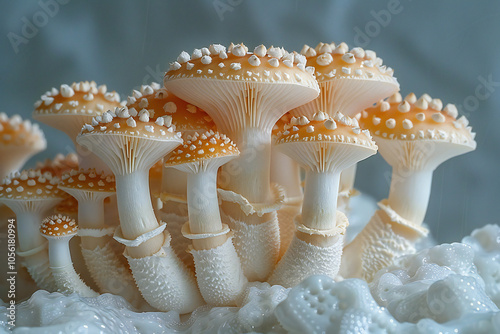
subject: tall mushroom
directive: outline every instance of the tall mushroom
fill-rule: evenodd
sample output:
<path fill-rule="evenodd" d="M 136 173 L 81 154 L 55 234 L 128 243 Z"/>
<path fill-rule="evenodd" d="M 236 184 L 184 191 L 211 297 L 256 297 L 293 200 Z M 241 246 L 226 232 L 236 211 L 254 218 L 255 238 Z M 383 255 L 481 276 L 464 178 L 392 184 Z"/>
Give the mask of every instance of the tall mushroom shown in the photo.
<path fill-rule="evenodd" d="M 223 45 L 213 44 L 209 48 L 195 49 L 191 57 L 187 52 L 182 52 L 166 74 L 164 81 L 165 87 L 181 98 L 203 109 L 212 117 L 218 129 L 234 140 L 241 152 L 240 156 L 222 168 L 225 192 L 221 192 L 223 201 L 222 208 L 235 235 L 235 244 L 247 277 L 251 280 L 261 280 L 266 278 L 274 267 L 279 254 L 279 229 L 276 212 L 282 204 L 281 192 L 270 186 L 270 170 L 271 136 L 273 126 L 279 118 L 289 110 L 317 97 L 319 90 L 311 68 L 306 68 L 304 62 L 294 59 L 294 55 L 287 52 L 280 48 L 259 46 L 251 54 L 245 44 L 231 45 L 227 50 Z"/>
<path fill-rule="evenodd" d="M 339 270 L 343 243 L 343 236 L 348 223 L 344 214 L 337 210 L 336 205 L 341 171 L 346 168 L 376 153 L 377 148 L 368 131 L 360 129 L 356 121 L 338 113 L 332 118 L 323 112 L 317 112 L 311 121 L 305 116 L 293 119 L 276 138 L 276 147 L 296 161 L 306 170 L 304 197 L 301 214 L 296 217 L 297 230 L 289 247 L 270 278 L 270 283 L 291 287 L 313 274 L 322 274 L 335 278 Z"/>
<path fill-rule="evenodd" d="M 181 313 L 191 312 L 203 302 L 196 285 L 195 278 L 185 267 L 175 254 L 170 245 L 170 236 L 164 223 L 160 225 L 155 216 L 150 197 L 148 177 L 149 169 L 160 159 L 182 143 L 181 134 L 173 132 L 175 128 L 166 126 L 160 121 L 152 122 L 149 118 L 149 113 L 146 109 L 140 112 L 125 107 L 104 113 L 99 121 L 95 118 L 92 125 L 86 124 L 77 139 L 78 143 L 90 149 L 108 165 L 115 175 L 117 199 L 120 222 L 120 226 L 115 232 L 115 239 L 126 246 L 125 254 L 137 285 L 146 301 L 152 306 L 163 311 L 175 310 Z"/>
<path fill-rule="evenodd" d="M 23 258 L 23 264 L 27 269 L 33 279 L 40 288 L 50 291 L 55 291 L 55 285 L 49 269 L 47 246 L 47 241 L 39 234 L 39 227 L 42 220 L 42 215 L 53 207 L 63 199 L 62 192 L 56 187 L 60 179 L 54 178 L 48 173 L 42 174 L 40 171 L 30 170 L 15 173 L 4 179 L 0 187 L 0 202 L 9 207 L 16 214 L 18 246 L 17 254 Z"/>
<path fill-rule="evenodd" d="M 392 174 L 389 198 L 380 202 L 379 207 L 368 224 L 345 250 L 342 272 L 343 277 L 363 277 L 369 282 L 378 270 L 392 263 L 397 256 L 414 252 L 414 241 L 428 233 L 421 225 L 426 213 L 430 195 L 433 171 L 443 162 L 455 156 L 474 150 L 476 146 L 475 135 L 468 126 L 468 120 L 463 116 L 457 120 L 457 108 L 450 103 L 442 110 L 442 102 L 438 99 L 432 99 L 426 94 L 419 99 L 412 92 L 403 100 L 400 94 L 396 93 L 385 101 L 381 101 L 375 106 L 364 111 L 361 120 L 361 126 L 371 131 L 383 157 L 392 167 Z"/>
<path fill-rule="evenodd" d="M 197 132 L 201 133 L 215 128 L 215 125 L 209 116 L 202 110 L 191 104 L 187 103 L 156 83 L 142 86 L 140 91 L 133 91 L 132 95 L 127 98 L 127 106 L 129 109 L 133 108 L 138 111 L 147 109 L 150 114 L 151 119 L 155 120 L 162 117 L 164 124 L 175 125 L 176 131 L 181 132 L 184 139 L 188 136 Z M 189 240 L 183 237 L 181 231 L 181 227 L 187 219 L 186 191 L 187 175 L 183 172 L 176 169 L 164 166 L 162 172 L 161 191 L 159 195 L 161 209 L 159 211 L 161 219 L 167 223 L 168 229 L 172 237 L 171 245 L 176 253 L 183 262 L 191 268 L 194 266 L 192 256 L 186 251 L 189 244 Z"/>
<path fill-rule="evenodd" d="M 142 299 L 127 265 L 121 259 L 117 257 L 113 250 L 115 241 L 111 238 L 115 228 L 105 224 L 104 207 L 104 200 L 109 197 L 115 195 L 115 181 L 113 176 L 102 173 L 97 173 L 95 169 L 82 170 L 73 170 L 63 175 L 58 187 L 78 200 L 78 217 L 79 229 L 78 233 L 81 238 L 81 251 L 87 268 L 93 280 L 97 285 L 101 293 L 112 293 L 122 296 L 135 306 L 139 306 Z"/>
<path fill-rule="evenodd" d="M 232 238 L 228 235 L 230 231 L 227 225 L 221 222 L 217 192 L 217 172 L 219 167 L 238 156 L 240 152 L 227 136 L 211 131 L 189 137 L 181 148 L 172 152 L 165 164 L 187 173 L 187 198 L 189 221 L 183 228 L 183 233 L 185 237 L 192 240 L 193 246 L 192 253 L 194 258 L 197 280 L 202 295 L 207 303 L 217 306 L 225 306 L 236 305 L 236 300 L 241 294 L 247 282 L 242 270 L 240 261 L 232 242 Z"/>
<path fill-rule="evenodd" d="M 337 45 L 333 43 L 320 43 L 314 48 L 304 45 L 301 51 L 301 55 L 307 58 L 307 66 L 314 67 L 320 90 L 319 96 L 314 100 L 291 111 L 291 114 L 298 117 L 303 115 L 311 118 L 318 109 L 333 117 L 338 111 L 352 118 L 363 110 L 379 100 L 389 96 L 399 90 L 399 84 L 393 76 L 393 70 L 385 66 L 381 58 L 377 57 L 376 52 L 358 47 L 353 48 L 349 51 L 347 44 L 343 42 Z M 339 190 L 341 194 L 339 200 L 340 208 L 346 209 L 354 184 L 356 168 L 356 164 L 342 172 Z"/>
<path fill-rule="evenodd" d="M 69 248 L 69 242 L 71 238 L 77 234 L 78 226 L 74 220 L 69 217 L 61 215 L 55 215 L 45 218 L 42 222 L 39 229 L 42 236 L 46 238 L 49 242 L 49 254 L 50 268 L 58 292 L 65 294 L 77 293 L 83 297 L 96 297 L 99 295 L 86 285 L 81 279 L 74 269 Z"/>
<path fill-rule="evenodd" d="M 28 120 L 24 120 L 18 115 L 13 115 L 10 119 L 5 113 L 1 112 L 0 115 L 0 156 L 2 156 L 0 164 L 0 179 L 4 178 L 12 172 L 20 170 L 29 158 L 39 152 L 44 150 L 47 145 L 43 132 L 39 128 L 37 124 L 33 124 Z"/>
<path fill-rule="evenodd" d="M 79 157 L 80 167 L 85 168 L 95 168 L 99 170 L 108 170 L 105 164 L 99 159 L 87 150 L 81 148 L 76 141 L 76 137 L 80 131 L 83 125 L 92 121 L 93 117 L 100 116 L 105 111 L 120 106 L 120 96 L 115 92 L 108 92 L 106 85 L 97 86 L 95 82 L 84 81 L 70 85 L 62 84 L 59 89 L 53 88 L 45 93 L 34 105 L 33 118 L 50 126 L 66 133 L 75 145 L 76 150 Z"/>

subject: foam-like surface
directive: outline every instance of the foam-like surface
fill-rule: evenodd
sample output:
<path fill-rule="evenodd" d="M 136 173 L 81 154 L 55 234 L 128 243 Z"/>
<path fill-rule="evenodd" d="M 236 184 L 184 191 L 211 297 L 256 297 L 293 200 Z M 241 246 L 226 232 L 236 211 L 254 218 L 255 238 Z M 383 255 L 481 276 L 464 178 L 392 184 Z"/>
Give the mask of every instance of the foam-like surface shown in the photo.
<path fill-rule="evenodd" d="M 340 235 L 334 244 L 328 247 L 321 247 L 314 245 L 299 239 L 295 236 L 292 241 L 287 251 L 277 266 L 275 270 L 269 279 L 270 284 L 278 284 L 287 287 L 292 287 L 298 284 L 303 280 L 312 275 L 326 275 L 334 279 L 339 270 L 344 236 Z"/>
<path fill-rule="evenodd" d="M 110 293 L 122 296 L 128 301 L 137 307 L 144 301 L 135 283 L 131 273 L 126 265 L 126 261 L 122 262 L 113 251 L 111 244 L 116 242 L 113 241 L 106 244 L 103 248 L 97 247 L 92 250 L 82 248 L 82 253 L 87 267 L 90 273 L 92 278 L 99 288 L 101 293 Z"/>
<path fill-rule="evenodd" d="M 191 312 L 197 307 L 203 304 L 202 298 L 196 285 L 195 279 L 191 272 L 186 268 L 176 255 L 170 245 L 170 236 L 166 235 L 165 242 L 162 248 L 156 253 L 150 256 L 136 259 L 126 255 L 136 283 L 144 299 L 153 307 L 159 310 L 166 311 L 176 310 L 182 314 Z"/>
<path fill-rule="evenodd" d="M 247 283 L 247 279 L 243 274 L 240 261 L 232 242 L 232 238 L 228 238 L 225 243 L 218 247 L 207 250 L 190 250 L 194 258 L 198 286 L 204 299 L 208 304 L 216 306 L 234 306 Z"/>
<path fill-rule="evenodd" d="M 228 216 L 228 223 L 234 233 L 234 244 L 239 257 L 241 261 L 244 272 L 249 281 L 260 280 L 264 280 L 272 271 L 278 259 L 279 253 L 279 241 L 277 246 L 276 240 L 279 240 L 280 233 L 277 218 L 277 214 L 273 212 L 274 219 L 257 225 L 247 224 L 243 222 L 235 220 Z"/>

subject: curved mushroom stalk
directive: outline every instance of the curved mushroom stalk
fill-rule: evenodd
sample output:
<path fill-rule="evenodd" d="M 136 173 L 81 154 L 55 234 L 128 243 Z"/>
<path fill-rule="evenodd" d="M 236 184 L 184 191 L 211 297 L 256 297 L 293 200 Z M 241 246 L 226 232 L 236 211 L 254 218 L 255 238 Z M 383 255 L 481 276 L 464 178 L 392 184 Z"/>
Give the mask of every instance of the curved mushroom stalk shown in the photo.
<path fill-rule="evenodd" d="M 339 270 L 343 244 L 343 235 L 328 236 L 316 234 L 297 233 L 293 239 L 286 253 L 281 260 L 274 271 L 269 280 L 269 284 L 279 284 L 285 287 L 294 287 L 308 277 L 312 275 L 325 275 L 335 278 Z"/>
<path fill-rule="evenodd" d="M 425 236 L 428 232 L 425 228 L 416 226 L 407 221 L 381 202 L 379 203 L 380 209 L 376 211 L 369 222 L 353 241 L 344 248 L 340 271 L 340 275 L 344 278 L 361 278 L 370 283 L 378 271 L 392 264 L 397 257 L 415 252 L 414 244 L 416 239 Z"/>
<path fill-rule="evenodd" d="M 131 257 L 126 250 L 124 254 L 127 259 L 134 276 L 135 281 L 145 300 L 152 306 L 161 311 L 166 311 L 175 310 L 182 314 L 191 312 L 204 303 L 196 286 L 196 282 L 192 274 L 183 264 L 176 255 L 170 245 L 171 238 L 168 232 L 164 232 L 164 238 L 165 242 L 160 250 L 152 255 L 139 258 Z"/>
<path fill-rule="evenodd" d="M 476 146 L 472 132 L 465 117 L 457 119 L 457 108 L 449 103 L 442 112 L 442 102 L 425 94 L 419 99 L 412 92 L 403 99 L 398 92 L 385 101 L 380 101 L 376 106 L 363 111 L 361 121 L 362 125 L 373 133 L 383 158 L 393 167 L 389 199 L 378 204 L 381 209 L 377 211 L 363 231 L 347 246 L 342 274 L 347 277 L 364 277 L 368 280 L 372 279 L 377 270 L 392 263 L 395 257 L 414 251 L 414 243 L 428 232 L 421 226 L 425 216 L 430 195 L 433 171 L 443 162 L 452 157 L 474 150 Z"/>
<path fill-rule="evenodd" d="M 296 217 L 296 223 L 297 231 L 288 249 L 268 281 L 272 283 L 291 287 L 312 274 L 324 274 L 334 278 L 339 271 L 342 249 L 343 239 L 348 222 L 346 217 L 336 207 L 340 178 L 340 172 L 345 168 L 376 153 L 376 147 L 368 132 L 361 132 L 350 119 L 340 114 L 331 119 L 325 113 L 319 112 L 314 115 L 314 119 L 310 122 L 304 115 L 299 119 L 293 118 L 276 137 L 276 147 L 306 168 L 306 174 L 302 214 Z"/>
<path fill-rule="evenodd" d="M 15 253 L 22 258 L 21 263 L 24 267 L 25 266 L 29 274 L 39 288 L 50 292 L 58 291 L 50 268 L 48 246 L 47 242 L 44 242 L 41 246 L 31 250 L 23 252 L 18 249 Z"/>
<path fill-rule="evenodd" d="M 126 246 L 125 253 L 137 285 L 143 296 L 149 304 L 164 311 L 175 310 L 183 313 L 190 312 L 203 303 L 193 277 L 171 249 L 170 235 L 162 233 L 166 226 L 158 223 L 152 205 L 149 188 L 149 170 L 156 162 L 169 153 L 182 142 L 181 133 L 174 133 L 174 127 L 165 126 L 163 120 L 150 121 L 149 112 L 145 109 L 139 112 L 125 107 L 106 112 L 100 120 L 94 118 L 95 127 L 87 124 L 77 139 L 79 143 L 93 150 L 111 169 L 115 175 L 118 210 L 120 219 L 120 225 L 115 232 L 115 239 Z M 159 286 L 157 282 L 170 282 Z M 168 296 L 177 296 L 173 300 Z"/>
<path fill-rule="evenodd" d="M 198 285 L 202 295 L 207 303 L 218 306 L 225 306 L 236 305 L 238 299 L 247 283 L 247 279 L 243 274 L 241 263 L 230 237 L 228 238 L 229 228 L 221 220 L 217 191 L 217 172 L 220 166 L 235 158 L 240 153 L 235 145 L 224 135 L 208 131 L 200 135 L 195 135 L 185 142 L 183 148 L 174 151 L 166 162 L 166 166 L 171 166 L 187 173 L 187 199 L 189 220 L 183 227 L 182 233 L 187 238 L 192 240 L 193 245 L 190 252 L 193 254 Z"/>
<path fill-rule="evenodd" d="M 75 221 L 67 216 L 57 215 L 45 218 L 40 226 L 40 232 L 49 242 L 49 257 L 50 267 L 57 291 L 67 295 L 75 292 L 83 297 L 95 297 L 99 295 L 85 284 L 75 270 L 72 263 L 69 246 L 69 241 L 77 232 L 78 227 Z"/>

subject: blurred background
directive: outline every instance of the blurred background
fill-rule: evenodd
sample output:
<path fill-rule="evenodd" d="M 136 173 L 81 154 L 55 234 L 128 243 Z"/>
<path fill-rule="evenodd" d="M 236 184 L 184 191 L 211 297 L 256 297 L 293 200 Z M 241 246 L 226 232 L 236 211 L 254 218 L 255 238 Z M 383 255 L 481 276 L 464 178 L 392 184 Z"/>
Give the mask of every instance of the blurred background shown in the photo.
<path fill-rule="evenodd" d="M 215 43 L 243 42 L 252 49 L 259 44 L 282 46 L 289 51 L 300 50 L 304 44 L 314 46 L 319 42 L 345 42 L 351 47 L 358 46 L 376 51 L 388 66 L 394 68 L 403 96 L 413 91 L 418 96 L 425 93 L 442 100 L 444 104 L 455 103 L 461 113 L 467 116 L 477 135 L 478 150 L 445 162 L 434 173 L 432 192 L 426 220 L 435 238 L 441 242 L 457 241 L 477 227 L 487 224 L 500 223 L 500 134 L 497 130 L 500 118 L 500 2 L 382 0 L 378 1 L 245 0 L 171 1 L 112 1 L 40 0 L 36 1 L 3 1 L 0 16 L 0 111 L 29 118 L 35 101 L 51 87 L 83 80 L 93 80 L 119 92 L 123 100 L 132 89 L 152 81 L 162 82 L 164 72 L 182 50 L 188 51 Z M 360 163 L 355 187 L 377 200 L 385 198 L 388 193 L 391 171 L 382 157 L 378 155 Z M 41 124 L 50 146 L 27 164 L 33 166 L 35 161 L 54 157 L 59 151 L 65 154 L 74 150 L 71 142 L 63 133 Z"/>

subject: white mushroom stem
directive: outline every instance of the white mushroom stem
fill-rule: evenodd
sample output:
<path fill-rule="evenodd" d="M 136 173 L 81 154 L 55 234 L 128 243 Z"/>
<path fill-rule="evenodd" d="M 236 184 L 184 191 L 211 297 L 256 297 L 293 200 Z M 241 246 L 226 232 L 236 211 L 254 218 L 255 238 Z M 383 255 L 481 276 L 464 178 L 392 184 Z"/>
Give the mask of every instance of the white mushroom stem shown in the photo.
<path fill-rule="evenodd" d="M 270 187 L 271 142 L 271 129 L 263 129 L 252 127 L 239 130 L 242 132 L 229 133 L 228 136 L 233 139 L 240 151 L 240 156 L 223 167 L 224 175 L 228 180 L 227 188 L 237 193 L 242 195 L 252 203 L 268 203 L 273 200 Z"/>
<path fill-rule="evenodd" d="M 49 241 L 49 260 L 52 273 L 58 291 L 65 294 L 77 293 L 84 297 L 95 297 L 99 295 L 85 284 L 75 270 L 72 263 L 69 247 L 69 242 L 72 236 L 67 236 L 65 237 L 48 237 Z"/>
<path fill-rule="evenodd" d="M 19 249 L 22 251 L 27 251 L 36 248 L 46 242 L 39 232 L 41 217 L 43 210 L 37 211 L 23 211 L 19 212 L 15 209 L 18 227 L 18 231 Z"/>
<path fill-rule="evenodd" d="M 318 172 L 311 170 L 306 170 L 306 176 L 304 194 L 304 199 L 302 209 L 302 219 L 305 226 L 317 229 L 330 229 L 336 226 L 336 208 L 338 193 L 340 173 L 336 172 Z"/>
<path fill-rule="evenodd" d="M 423 221 L 426 213 L 431 191 L 433 170 L 429 170 L 413 171 L 410 173 L 406 170 L 394 167 L 392 175 L 390 190 L 388 201 L 389 206 L 404 218 L 415 224 L 420 225 Z"/>
<path fill-rule="evenodd" d="M 297 198 L 302 197 L 302 189 L 300 171 L 300 165 L 286 155 L 274 148 L 272 149 L 271 164 L 271 170 L 270 174 L 271 182 L 279 184 L 285 188 L 287 198 Z"/>
<path fill-rule="evenodd" d="M 124 237 L 131 240 L 136 238 L 146 232 L 151 231 L 158 227 L 159 225 L 155 216 L 150 197 L 149 186 L 149 177 L 148 170 L 143 170 L 139 169 L 131 173 L 119 175 L 115 174 L 118 208 L 120 215 L 120 223 L 122 231 Z M 164 240 L 161 240 L 157 248 L 153 250 L 153 253 L 159 249 Z"/>
<path fill-rule="evenodd" d="M 189 174 L 187 180 L 187 197 L 190 229 L 192 233 L 207 233 L 220 231 L 222 227 L 221 219 L 217 195 L 217 169 L 213 169 L 204 170 L 194 174 Z"/>

